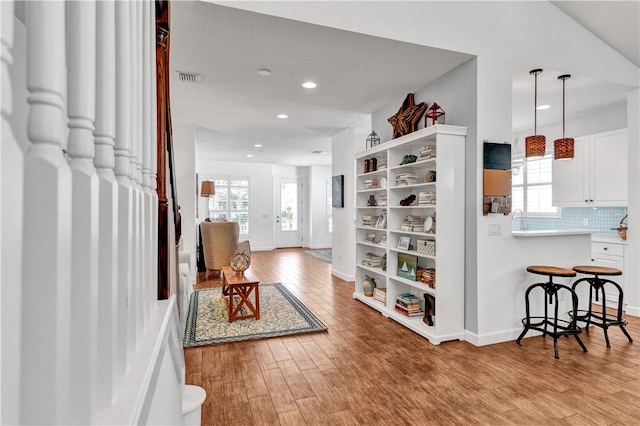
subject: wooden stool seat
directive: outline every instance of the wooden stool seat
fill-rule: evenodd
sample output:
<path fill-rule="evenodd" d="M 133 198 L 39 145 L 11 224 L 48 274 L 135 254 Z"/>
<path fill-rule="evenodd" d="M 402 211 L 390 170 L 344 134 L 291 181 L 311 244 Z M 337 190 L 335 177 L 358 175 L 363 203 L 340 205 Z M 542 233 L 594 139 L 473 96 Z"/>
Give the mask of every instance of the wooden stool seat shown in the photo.
<path fill-rule="evenodd" d="M 529 286 L 525 292 L 525 305 L 526 315 L 522 322 L 524 329 L 516 340 L 518 345 L 530 329 L 541 332 L 543 336 L 551 336 L 554 341 L 554 357 L 559 359 L 558 348 L 558 338 L 562 336 L 574 336 L 583 351 L 588 352 L 579 336 L 582 330 L 577 325 L 577 313 L 578 299 L 574 290 L 566 285 L 552 282 L 554 277 L 576 277 L 576 271 L 561 267 L 541 265 L 527 266 L 527 271 L 534 274 L 548 276 L 548 281 L 535 283 Z M 569 294 L 572 308 L 568 320 L 559 318 L 559 295 L 562 291 Z M 532 315 L 530 307 L 530 295 L 533 291 L 544 296 L 544 315 Z M 548 312 L 551 305 L 553 313 Z"/>
<path fill-rule="evenodd" d="M 622 275 L 622 271 L 616 268 L 586 265 L 573 266 L 574 270 L 582 274 L 589 275 L 574 282 L 572 288 L 575 292 L 577 288 L 585 283 L 589 286 L 589 295 L 585 306 L 573 313 L 575 320 L 586 323 L 585 329 L 588 334 L 590 325 L 594 325 L 603 329 L 607 349 L 611 347 L 608 332 L 608 328 L 614 326 L 618 326 L 631 344 L 633 341 L 626 329 L 627 321 L 622 318 L 624 293 L 622 287 L 617 283 L 605 277 L 610 276 L 618 276 Z M 616 307 L 607 311 L 607 293 L 617 299 Z M 600 312 L 594 304 L 594 295 L 596 303 L 601 300 Z"/>
<path fill-rule="evenodd" d="M 576 273 L 574 270 L 566 268 L 551 266 L 533 265 L 535 266 L 528 266 L 527 269 L 528 272 L 536 274 L 549 276 L 568 277 L 575 277 Z"/>
<path fill-rule="evenodd" d="M 622 271 L 616 268 L 605 267 L 599 266 L 593 266 L 582 265 L 578 266 L 574 266 L 573 269 L 575 271 L 584 274 L 598 275 L 607 276 L 617 276 L 622 275 Z"/>

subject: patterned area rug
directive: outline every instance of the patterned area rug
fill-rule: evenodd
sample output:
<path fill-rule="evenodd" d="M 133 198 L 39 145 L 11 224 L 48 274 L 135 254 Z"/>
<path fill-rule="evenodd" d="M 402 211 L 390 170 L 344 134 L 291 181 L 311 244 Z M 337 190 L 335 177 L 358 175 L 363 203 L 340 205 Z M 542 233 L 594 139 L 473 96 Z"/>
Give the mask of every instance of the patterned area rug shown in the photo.
<path fill-rule="evenodd" d="M 281 283 L 259 285 L 260 299 L 260 320 L 252 319 L 235 320 L 232 324 L 228 322 L 228 315 L 224 300 L 221 296 L 221 288 L 204 289 L 195 291 L 191 296 L 184 338 L 184 347 L 232 342 L 322 331 L 328 328 L 318 319 Z"/>
<path fill-rule="evenodd" d="M 318 249 L 314 250 L 308 250 L 304 251 L 304 253 L 311 256 L 319 259 L 323 261 L 331 264 L 332 262 L 332 249 Z"/>

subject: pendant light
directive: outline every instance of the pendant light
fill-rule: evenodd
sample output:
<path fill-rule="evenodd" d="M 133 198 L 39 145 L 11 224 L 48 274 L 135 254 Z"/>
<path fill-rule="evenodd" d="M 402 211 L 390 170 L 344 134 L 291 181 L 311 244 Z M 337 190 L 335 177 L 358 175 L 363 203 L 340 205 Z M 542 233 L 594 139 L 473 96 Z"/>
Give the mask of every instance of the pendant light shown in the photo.
<path fill-rule="evenodd" d="M 526 158 L 537 157 L 543 157 L 546 149 L 546 137 L 543 135 L 537 135 L 537 78 L 538 74 L 542 73 L 543 69 L 535 69 L 530 71 L 530 75 L 534 75 L 535 80 L 534 111 L 534 135 L 525 137 L 525 154 Z"/>
<path fill-rule="evenodd" d="M 558 79 L 563 81 L 563 103 L 562 126 L 563 130 L 561 139 L 556 139 L 554 142 L 554 160 L 570 159 L 574 158 L 574 138 L 565 138 L 565 81 L 572 76 L 568 74 L 558 76 Z"/>

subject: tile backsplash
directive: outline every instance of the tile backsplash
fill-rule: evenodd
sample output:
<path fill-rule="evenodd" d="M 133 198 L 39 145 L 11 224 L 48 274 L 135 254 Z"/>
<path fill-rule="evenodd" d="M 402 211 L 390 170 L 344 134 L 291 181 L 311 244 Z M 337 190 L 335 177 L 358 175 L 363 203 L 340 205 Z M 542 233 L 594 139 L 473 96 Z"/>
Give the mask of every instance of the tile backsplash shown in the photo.
<path fill-rule="evenodd" d="M 549 230 L 560 229 L 564 230 L 575 229 L 583 229 L 602 230 L 596 235 L 604 237 L 616 237 L 618 232 L 609 229 L 619 226 L 620 221 L 627 212 L 627 207 L 566 207 L 562 209 L 561 218 L 539 218 L 525 217 L 525 226 L 526 230 Z M 513 230 L 518 230 L 520 226 L 520 218 L 518 217 L 513 219 Z"/>

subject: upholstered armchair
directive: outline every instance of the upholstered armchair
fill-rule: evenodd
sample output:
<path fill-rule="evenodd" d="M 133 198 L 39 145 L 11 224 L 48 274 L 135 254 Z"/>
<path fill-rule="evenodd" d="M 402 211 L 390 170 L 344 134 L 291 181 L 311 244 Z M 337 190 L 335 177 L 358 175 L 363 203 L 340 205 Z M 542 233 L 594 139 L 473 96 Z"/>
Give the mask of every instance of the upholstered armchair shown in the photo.
<path fill-rule="evenodd" d="M 202 245 L 205 264 L 207 271 L 211 270 L 219 272 L 225 266 L 229 266 L 231 257 L 235 254 L 238 247 L 239 237 L 239 226 L 236 222 L 212 221 L 204 221 L 200 223 L 200 228 L 202 239 Z"/>

